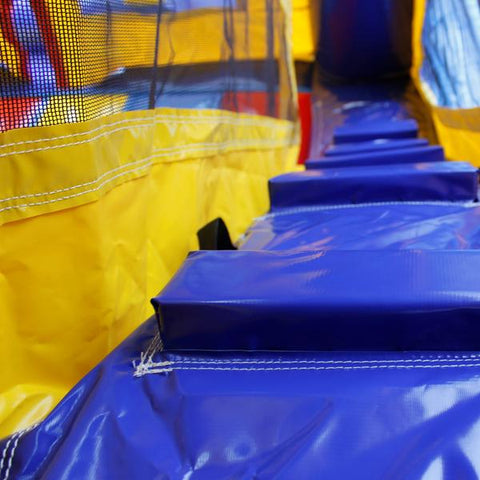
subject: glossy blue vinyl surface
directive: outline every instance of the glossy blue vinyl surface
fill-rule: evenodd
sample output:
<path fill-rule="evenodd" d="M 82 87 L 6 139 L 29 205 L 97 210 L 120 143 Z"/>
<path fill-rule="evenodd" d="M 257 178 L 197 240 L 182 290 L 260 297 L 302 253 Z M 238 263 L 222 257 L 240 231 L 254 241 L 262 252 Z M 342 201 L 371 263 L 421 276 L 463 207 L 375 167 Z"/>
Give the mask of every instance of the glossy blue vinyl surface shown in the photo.
<path fill-rule="evenodd" d="M 480 291 L 479 287 L 480 251 L 352 250 L 260 252 L 243 251 L 201 251 L 191 253 L 172 280 L 152 302 L 156 309 L 165 347 L 170 350 L 268 350 L 272 351 L 313 350 L 468 350 L 480 346 Z"/>
<path fill-rule="evenodd" d="M 358 166 L 369 166 L 400 163 L 412 163 L 435 162 L 445 160 L 443 148 L 439 146 L 428 146 L 424 147 L 409 148 L 394 150 L 389 150 L 374 152 L 369 152 L 346 155 L 340 155 L 307 160 L 305 164 L 307 169 L 337 168 L 341 167 Z"/>
<path fill-rule="evenodd" d="M 39 426 L 0 442 L 2 457 L 0 476 L 7 479 L 160 479 L 221 480 L 225 479 L 334 480 L 345 479 L 372 480 L 398 479 L 407 480 L 472 480 L 480 478 L 478 447 L 480 440 L 480 357 L 478 353 L 331 353 L 259 354 L 247 356 L 241 354 L 177 355 L 155 352 L 156 323 L 152 318 L 143 325 L 81 381 Z M 152 354 L 141 363 L 141 351 Z"/>
<path fill-rule="evenodd" d="M 154 304 L 161 313 L 165 338 L 160 338 L 157 317 L 146 322 L 77 384 L 43 422 L 0 442 L 0 479 L 41 479 L 286 480 L 480 480 L 480 296 L 479 205 L 451 201 L 476 197 L 476 170 L 463 164 L 423 165 L 355 167 L 273 179 L 274 195 L 282 205 L 329 203 L 336 205 L 283 209 L 258 219 L 243 238 L 238 252 L 201 252 L 193 254 Z M 318 57 L 323 74 L 331 77 L 360 78 L 404 74 L 409 68 L 411 0 L 323 0 Z M 314 132 L 311 151 L 317 157 L 329 143 L 335 131 L 338 144 L 327 149 L 326 156 L 352 155 L 361 160 L 366 158 L 405 159 L 397 150 L 427 145 L 425 140 L 416 138 L 416 125 L 409 118 L 407 89 L 385 84 L 342 84 L 322 90 L 314 99 Z M 386 200 L 404 202 L 348 205 L 338 203 L 379 202 Z M 439 202 L 405 202 L 422 198 Z M 173 352 L 169 347 L 197 350 Z M 233 347 L 251 351 L 224 351 Z M 283 251 L 273 253 L 248 250 Z"/>
<path fill-rule="evenodd" d="M 311 139 L 310 158 L 319 157 L 329 148 L 350 148 L 352 143 L 356 145 L 376 142 L 403 141 L 416 141 L 420 138 L 373 138 L 365 140 L 356 140 L 351 142 L 332 145 L 334 134 L 339 126 L 352 127 L 364 124 L 368 126 L 401 122 L 411 119 L 411 110 L 422 111 L 419 100 L 412 91 L 412 87 L 403 79 L 385 82 L 352 84 L 343 83 L 336 85 L 319 81 L 314 86 L 312 97 L 312 130 L 313 134 Z M 425 120 L 419 117 L 420 124 L 425 131 Z"/>
<path fill-rule="evenodd" d="M 332 145 L 325 150 L 324 155 L 327 157 L 333 157 L 339 155 L 348 155 L 369 152 L 376 152 L 388 150 L 394 150 L 406 148 L 423 147 L 428 146 L 428 141 L 423 138 L 413 138 L 409 139 L 389 139 L 379 139 L 361 142 L 348 143 L 335 145 Z"/>
<path fill-rule="evenodd" d="M 391 201 L 467 201 L 476 199 L 478 184 L 477 169 L 465 162 L 431 162 L 416 164 L 399 164 L 357 167 L 344 167 L 336 169 L 313 170 L 285 174 L 275 177 L 269 181 L 270 202 L 272 210 L 289 207 L 326 204 L 378 202 Z"/>
<path fill-rule="evenodd" d="M 411 119 L 401 120 L 395 120 L 381 119 L 379 120 L 373 120 L 348 124 L 337 127 L 334 131 L 333 139 L 335 144 L 339 144 L 372 140 L 377 139 L 393 139 L 412 138 L 417 136 L 418 132 L 418 126 L 415 120 Z"/>
<path fill-rule="evenodd" d="M 256 220 L 239 242 L 239 248 L 247 250 L 288 250 L 345 249 L 480 249 L 480 206 L 476 203 L 463 204 L 453 203 L 417 203 L 399 202 L 399 203 L 326 206 L 287 210 L 269 214 Z"/>

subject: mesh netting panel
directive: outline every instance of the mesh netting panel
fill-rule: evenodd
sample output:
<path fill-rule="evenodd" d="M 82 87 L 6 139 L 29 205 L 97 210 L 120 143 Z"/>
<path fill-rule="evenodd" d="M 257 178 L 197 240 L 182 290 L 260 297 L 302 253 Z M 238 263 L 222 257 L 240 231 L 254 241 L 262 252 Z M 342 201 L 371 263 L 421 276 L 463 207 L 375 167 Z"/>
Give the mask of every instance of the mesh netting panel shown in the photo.
<path fill-rule="evenodd" d="M 163 107 L 196 108 L 217 108 L 287 118 L 292 116 L 293 108 L 290 95 L 278 95 L 281 84 L 288 84 L 285 14 L 277 0 L 1 0 L 0 8 L 0 131 L 24 127 L 84 121 L 123 111 Z"/>

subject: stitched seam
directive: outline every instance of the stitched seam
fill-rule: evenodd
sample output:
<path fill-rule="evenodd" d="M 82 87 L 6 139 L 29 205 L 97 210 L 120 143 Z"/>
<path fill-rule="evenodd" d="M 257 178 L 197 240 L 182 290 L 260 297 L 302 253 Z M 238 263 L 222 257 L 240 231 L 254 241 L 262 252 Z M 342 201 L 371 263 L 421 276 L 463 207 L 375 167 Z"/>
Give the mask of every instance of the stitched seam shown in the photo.
<path fill-rule="evenodd" d="M 171 122 L 179 124 L 193 124 L 201 122 L 210 123 L 214 124 L 219 121 L 232 125 L 256 125 L 261 127 L 279 130 L 286 130 L 292 128 L 291 125 L 277 125 L 272 122 L 270 125 L 264 125 L 270 121 L 260 120 L 241 119 L 229 117 L 213 117 L 203 116 L 195 117 L 170 115 L 172 116 L 154 116 L 142 118 L 130 119 L 126 119 L 97 127 L 90 130 L 69 135 L 65 135 L 49 138 L 30 140 L 0 145 L 0 150 L 11 147 L 32 144 L 55 141 L 67 138 L 74 138 L 83 136 L 115 126 L 138 122 L 138 125 L 123 127 L 117 129 L 109 130 L 89 139 L 78 142 L 69 142 L 37 149 L 33 149 L 22 151 L 16 151 L 0 154 L 0 157 L 10 155 L 15 155 L 51 149 L 67 147 L 90 142 L 98 138 L 130 128 L 146 128 L 154 126 L 161 120 L 168 120 Z M 144 123 L 152 121 L 154 123 Z"/>
<path fill-rule="evenodd" d="M 3 478 L 4 480 L 8 480 L 11 468 L 13 464 L 13 461 L 16 449 L 22 436 L 24 435 L 38 426 L 38 422 L 25 429 L 19 432 L 18 433 L 15 440 L 10 453 L 8 462 L 4 477 Z M 1 470 L 0 468 L 0 472 L 1 474 Z"/>
<path fill-rule="evenodd" d="M 27 194 L 4 198 L 5 199 L 0 199 L 0 203 L 4 203 L 10 201 L 28 198 L 32 198 L 50 195 L 61 193 L 92 185 L 96 183 L 103 178 L 117 171 L 121 170 L 130 166 L 137 165 L 146 161 L 150 157 L 146 157 L 146 158 L 125 164 L 103 173 L 98 177 L 94 180 L 80 184 L 69 187 L 64 188 L 50 191 L 31 194 Z"/>
<path fill-rule="evenodd" d="M 151 357 L 141 356 L 141 360 L 139 364 L 133 362 L 134 370 L 134 377 L 140 377 L 150 374 L 163 374 L 175 371 L 266 371 L 317 371 L 340 370 L 369 370 L 396 369 L 400 370 L 407 369 L 433 369 L 456 368 L 480 368 L 480 363 L 447 363 L 439 364 L 432 360 L 429 362 L 415 364 L 410 360 L 400 360 L 395 364 L 362 364 L 352 361 L 353 365 L 347 365 L 347 361 L 340 361 L 335 365 L 326 365 L 326 360 L 322 366 L 311 362 L 310 366 L 291 366 L 294 361 L 283 361 L 284 366 L 272 367 L 252 367 L 230 366 L 208 366 L 208 361 L 203 364 L 199 361 L 197 367 L 193 364 L 182 366 L 180 361 L 175 362 L 171 361 L 153 362 Z M 276 362 L 280 365 L 283 362 Z"/>
<path fill-rule="evenodd" d="M 243 371 L 247 372 L 252 371 L 316 371 L 339 370 L 372 370 L 395 369 L 401 370 L 404 369 L 432 369 L 455 368 L 480 368 L 480 363 L 468 364 L 418 365 L 367 365 L 345 366 L 316 366 L 294 367 L 222 367 L 215 366 L 195 367 L 183 367 L 174 365 L 169 365 L 168 362 L 163 362 L 157 367 L 145 365 L 142 371 L 135 372 L 135 376 L 141 376 L 154 373 L 168 373 L 174 371 Z"/>
<path fill-rule="evenodd" d="M 121 173 L 114 176 L 104 181 L 94 188 L 73 194 L 53 199 L 37 202 L 32 202 L 24 204 L 18 205 L 14 205 L 6 207 L 1 208 L 0 212 L 16 209 L 31 207 L 54 203 L 66 200 L 80 196 L 90 193 L 98 191 L 104 187 L 104 186 L 118 178 L 131 174 L 137 173 L 142 170 L 148 169 L 152 164 L 149 162 L 144 165 Z M 148 159 L 144 160 L 148 162 Z"/>
<path fill-rule="evenodd" d="M 226 142 L 222 144 L 215 143 L 209 144 L 194 144 L 187 147 L 177 147 L 165 149 L 159 149 L 154 151 L 163 153 L 154 154 L 144 159 L 133 162 L 106 172 L 96 179 L 86 183 L 72 186 L 64 189 L 47 192 L 16 196 L 3 199 L 0 200 L 0 203 L 21 199 L 48 195 L 70 191 L 82 187 L 91 185 L 96 183 L 102 178 L 127 166 L 148 162 L 146 165 L 125 171 L 106 180 L 93 189 L 89 189 L 78 193 L 44 201 L 38 202 L 30 202 L 19 205 L 13 205 L 1 208 L 0 212 L 8 210 L 42 205 L 65 200 L 96 191 L 117 178 L 121 177 L 130 173 L 134 173 L 142 169 L 152 166 L 153 162 L 149 162 L 152 158 L 168 156 L 174 152 L 186 152 L 190 153 L 201 152 L 228 146 L 266 145 L 281 147 L 289 144 L 285 142 L 267 140 L 263 141 L 257 141 L 248 141 Z"/>
<path fill-rule="evenodd" d="M 133 127 L 127 126 L 110 131 L 99 134 L 89 139 L 66 144 L 55 145 L 46 147 L 39 148 L 20 151 L 12 152 L 8 152 L 0 154 L 0 158 L 8 156 L 24 154 L 56 149 L 75 146 L 77 145 L 86 144 L 105 136 L 125 130 L 129 130 Z M 150 127 L 150 125 L 138 125 L 134 128 L 146 128 Z M 193 123 L 199 123 L 197 122 L 190 122 Z"/>
<path fill-rule="evenodd" d="M 153 362 L 153 356 L 159 351 L 163 351 L 163 341 L 160 332 L 158 332 L 148 346 L 146 351 L 140 353 L 140 360 L 138 365 L 136 361 L 131 361 L 134 369 L 134 376 L 143 376 L 148 369 L 153 365 L 157 366 L 161 368 L 168 367 L 174 363 L 170 361 L 157 362 Z"/>
<path fill-rule="evenodd" d="M 134 360 L 132 363 L 134 371 L 133 376 L 136 377 L 141 377 L 150 373 L 163 373 L 172 371 L 171 365 L 172 367 L 173 363 L 169 361 L 159 362 L 155 362 L 156 367 L 152 368 L 152 356 L 148 357 L 142 353 L 138 365 Z"/>
<path fill-rule="evenodd" d="M 163 342 L 161 336 L 159 332 L 157 332 L 157 333 L 153 339 L 148 346 L 147 350 L 143 353 L 144 357 L 144 358 L 151 357 L 160 349 L 161 351 L 163 348 Z M 149 361 L 152 362 L 152 360 Z"/>
<path fill-rule="evenodd" d="M 147 350 L 145 351 L 145 355 L 149 355 L 153 353 L 155 351 L 155 347 L 159 340 L 159 334 L 158 331 L 152 340 L 149 344 Z"/>
<path fill-rule="evenodd" d="M 457 202 L 445 201 L 430 202 L 426 201 L 408 201 L 406 202 L 377 202 L 353 204 L 345 203 L 346 204 L 326 205 L 320 205 L 300 207 L 291 207 L 283 208 L 259 217 L 258 220 L 261 220 L 277 216 L 281 216 L 304 212 L 310 212 L 328 210 L 333 210 L 349 208 L 360 208 L 374 206 L 420 205 L 430 205 L 435 206 L 439 205 L 460 206 L 467 208 L 477 208 L 479 205 L 472 202 L 467 202 L 461 201 Z"/>
<path fill-rule="evenodd" d="M 1 459 L 0 464 L 0 475 L 2 473 L 7 454 L 9 448 L 11 443 L 20 433 L 21 432 L 17 432 L 10 437 L 5 446 L 3 450 Z"/>
<path fill-rule="evenodd" d="M 470 356 L 461 356 L 449 358 L 433 358 L 399 359 L 371 360 L 302 360 L 298 359 L 286 360 L 236 360 L 232 359 L 227 361 L 221 360 L 192 360 L 184 359 L 174 360 L 175 364 L 203 365 L 208 364 L 218 364 L 222 365 L 229 364 L 268 364 L 266 365 L 275 364 L 307 364 L 314 365 L 318 364 L 333 365 L 357 364 L 361 365 L 366 364 L 403 364 L 418 363 L 422 364 L 449 363 L 458 362 L 458 360 L 480 359 L 480 355 L 474 355 Z"/>
<path fill-rule="evenodd" d="M 27 194 L 4 198 L 5 199 L 0 199 L 0 203 L 3 203 L 20 199 L 31 198 L 56 194 L 61 193 L 88 186 L 96 183 L 103 178 L 110 174 L 130 166 L 136 165 L 145 161 L 145 159 L 125 164 L 103 173 L 94 180 L 80 184 L 51 191 L 31 194 Z M 193 148 L 194 151 L 199 150 L 196 146 L 201 145 L 215 146 L 220 144 L 212 143 L 204 144 L 193 144 L 188 147 L 170 147 L 163 149 L 155 149 L 154 152 L 164 151 L 169 153 L 177 151 L 183 152 Z"/>
<path fill-rule="evenodd" d="M 266 128 L 281 129 L 290 129 L 292 125 L 280 125 L 272 123 L 269 125 L 264 125 L 271 122 L 267 120 L 240 119 L 227 116 L 225 117 L 214 117 L 202 116 L 196 117 L 186 116 L 168 115 L 166 116 L 155 116 L 130 119 L 126 119 L 108 124 L 102 125 L 93 129 L 82 132 L 54 137 L 12 143 L 8 144 L 0 145 L 0 149 L 16 146 L 29 144 L 42 143 L 48 141 L 53 141 L 87 135 L 113 126 L 131 123 L 139 122 L 139 126 L 151 126 L 156 124 L 160 120 L 169 120 L 178 123 L 196 123 L 200 120 L 208 123 L 214 120 L 222 121 L 228 124 L 255 125 Z M 155 123 L 144 124 L 144 122 L 152 120 Z M 107 133 L 113 133 L 118 130 L 114 130 Z M 68 147 L 69 143 L 64 144 Z"/>

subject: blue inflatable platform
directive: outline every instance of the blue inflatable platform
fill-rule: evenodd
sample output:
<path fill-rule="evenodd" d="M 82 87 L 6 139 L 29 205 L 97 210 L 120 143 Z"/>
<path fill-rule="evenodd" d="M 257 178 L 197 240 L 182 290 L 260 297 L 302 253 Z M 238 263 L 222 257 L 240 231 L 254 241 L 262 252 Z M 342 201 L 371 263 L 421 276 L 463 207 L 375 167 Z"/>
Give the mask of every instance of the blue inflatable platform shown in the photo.
<path fill-rule="evenodd" d="M 387 150 L 394 150 L 408 148 L 424 147 L 428 146 L 428 141 L 423 138 L 415 138 L 411 139 L 390 140 L 386 139 L 377 139 L 369 141 L 348 143 L 329 146 L 324 153 L 327 157 L 339 155 L 348 155 L 367 152 L 377 152 Z"/>
<path fill-rule="evenodd" d="M 157 313 L 81 380 L 44 421 L 1 442 L 0 478 L 30 478 L 289 479 L 297 477 L 304 479 L 475 479 L 480 475 L 478 448 L 480 440 L 480 298 L 479 281 L 480 261 L 480 209 L 470 188 L 470 202 L 453 202 L 441 195 L 462 184 L 455 175 L 447 175 L 439 191 L 439 201 L 340 204 L 278 210 L 258 219 L 238 244 L 239 251 L 207 251 L 192 253 L 171 283 L 153 301 Z M 441 162 L 437 165 L 455 165 L 473 187 L 476 173 L 470 166 Z"/>
<path fill-rule="evenodd" d="M 344 155 L 326 156 L 317 160 L 311 159 L 307 161 L 305 165 L 307 169 L 314 169 L 333 168 L 353 166 L 370 166 L 389 164 L 437 162 L 444 160 L 444 155 L 443 148 L 436 146 L 421 147 L 405 148 L 393 150 L 387 150 L 364 152 L 354 154 Z"/>
<path fill-rule="evenodd" d="M 170 283 L 154 301 L 163 342 L 167 350 L 237 351 L 370 350 L 474 350 L 480 343 L 480 292 L 479 287 L 480 251 L 385 250 L 316 251 L 251 252 L 203 251 L 192 253 Z"/>
<path fill-rule="evenodd" d="M 152 316 L 80 381 L 43 421 L 0 441 L 0 480 L 14 479 L 305 480 L 470 480 L 480 479 L 480 207 L 477 201 L 478 171 L 467 162 L 445 162 L 441 147 L 430 146 L 418 134 L 419 126 L 398 101 L 372 94 L 373 102 L 349 97 L 341 109 L 333 100 L 323 125 L 314 125 L 318 155 L 307 165 L 310 170 L 280 176 L 270 180 L 271 212 L 257 219 L 232 250 L 192 252 L 170 283 L 153 300 Z M 317 53 L 318 68 L 325 77 L 359 81 L 371 73 L 374 78 L 392 78 L 408 71 L 411 1 L 361 2 L 350 0 L 326 0 L 321 3 L 320 47 Z M 336 96 L 324 91 L 321 106 Z"/>
<path fill-rule="evenodd" d="M 476 202 L 477 170 L 467 164 L 445 162 L 439 148 L 419 147 L 440 157 L 424 163 L 396 163 L 398 149 L 382 150 L 393 152 L 383 165 L 330 168 L 280 176 L 270 182 L 273 212 L 256 220 L 238 244 L 238 251 L 203 251 L 192 253 L 169 285 L 152 301 L 157 312 L 75 386 L 44 421 L 1 441 L 0 478 L 9 479 L 288 479 L 326 480 L 349 479 L 455 480 L 479 478 L 480 410 L 480 207 Z"/>
<path fill-rule="evenodd" d="M 290 207 L 345 203 L 360 203 L 394 201 L 472 201 L 476 199 L 478 187 L 478 170 L 466 162 L 437 162 L 406 164 L 392 164 L 372 166 L 320 169 L 284 174 L 271 179 L 269 183 L 271 206 L 272 210 Z"/>
<path fill-rule="evenodd" d="M 377 121 L 369 121 L 337 127 L 334 132 L 334 143 L 339 144 L 354 142 L 366 141 L 378 139 L 394 139 L 413 138 L 417 136 L 418 132 L 418 126 L 416 122 L 410 119 L 406 120 L 398 120 L 388 121 L 382 119 Z"/>
<path fill-rule="evenodd" d="M 389 203 L 331 205 L 286 209 L 271 213 L 257 219 L 239 242 L 240 248 L 247 250 L 335 250 L 419 249 L 456 250 L 480 248 L 480 207 L 478 203 L 430 202 L 388 202 Z"/>

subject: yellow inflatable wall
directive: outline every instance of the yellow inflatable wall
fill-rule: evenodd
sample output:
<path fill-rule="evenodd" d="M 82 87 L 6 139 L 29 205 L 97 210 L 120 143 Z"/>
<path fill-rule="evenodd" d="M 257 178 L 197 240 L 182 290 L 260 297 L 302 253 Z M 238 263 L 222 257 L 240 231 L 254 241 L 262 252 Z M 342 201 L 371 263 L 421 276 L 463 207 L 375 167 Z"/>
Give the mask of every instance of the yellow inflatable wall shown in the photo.
<path fill-rule="evenodd" d="M 428 87 L 421 79 L 420 73 L 424 57 L 424 50 L 422 42 L 422 35 L 424 24 L 424 19 L 427 6 L 427 0 L 415 0 L 413 27 L 413 55 L 411 71 L 411 76 L 422 97 L 423 101 L 431 116 L 439 143 L 443 146 L 446 156 L 452 160 L 466 160 L 480 167 L 480 108 L 445 108 L 437 105 Z"/>
<path fill-rule="evenodd" d="M 220 109 L 161 108 L 122 112 L 125 97 L 110 95 L 89 112 L 93 119 L 73 123 L 69 115 L 80 114 L 86 103 L 74 95 L 52 96 L 39 126 L 9 130 L 0 134 L 0 325 L 0 360 L 3 366 L 0 381 L 0 437 L 26 427 L 46 415 L 62 396 L 91 368 L 153 312 L 148 300 L 164 286 L 190 250 L 197 248 L 196 231 L 207 222 L 219 216 L 224 218 L 234 239 L 241 235 L 253 218 L 268 209 L 267 179 L 295 167 L 298 150 L 298 128 L 295 115 L 296 96 L 291 49 L 291 12 L 289 2 L 274 2 L 277 37 L 275 57 L 279 67 L 279 114 L 277 118 Z M 195 30 L 182 34 L 183 14 L 167 25 L 178 54 L 174 62 L 197 62 L 216 59 L 218 12 L 201 12 L 189 24 Z M 264 56 L 265 44 L 252 41 L 265 33 L 260 15 L 251 27 L 258 30 L 251 37 L 254 58 Z M 69 62 L 83 61 L 76 46 L 69 45 Z M 122 38 L 131 37 L 135 51 L 137 26 L 134 21 Z M 81 40 L 91 34 L 88 25 L 76 32 Z M 125 59 L 141 63 L 143 51 L 139 44 L 136 58 Z M 107 72 L 99 67 L 91 69 L 96 76 Z M 63 21 L 57 8 L 57 25 Z M 205 32 L 212 32 L 212 38 L 205 38 Z M 61 111 L 64 123 L 57 123 Z"/>

